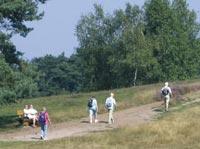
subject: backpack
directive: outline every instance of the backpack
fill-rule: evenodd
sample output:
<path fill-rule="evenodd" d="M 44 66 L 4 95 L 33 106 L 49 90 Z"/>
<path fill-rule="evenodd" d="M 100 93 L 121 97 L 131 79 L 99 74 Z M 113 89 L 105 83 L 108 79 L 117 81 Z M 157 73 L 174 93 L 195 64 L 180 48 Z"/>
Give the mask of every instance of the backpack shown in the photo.
<path fill-rule="evenodd" d="M 46 112 L 41 112 L 39 118 L 39 122 L 41 123 L 45 123 L 46 121 Z"/>
<path fill-rule="evenodd" d="M 165 87 L 162 91 L 162 95 L 165 96 L 169 94 L 169 90 L 166 88 Z"/>
<path fill-rule="evenodd" d="M 109 97 L 109 99 L 106 104 L 107 109 L 108 108 L 112 107 L 112 101 Z"/>
<path fill-rule="evenodd" d="M 89 99 L 88 102 L 88 106 L 89 108 L 93 107 L 93 99 Z"/>

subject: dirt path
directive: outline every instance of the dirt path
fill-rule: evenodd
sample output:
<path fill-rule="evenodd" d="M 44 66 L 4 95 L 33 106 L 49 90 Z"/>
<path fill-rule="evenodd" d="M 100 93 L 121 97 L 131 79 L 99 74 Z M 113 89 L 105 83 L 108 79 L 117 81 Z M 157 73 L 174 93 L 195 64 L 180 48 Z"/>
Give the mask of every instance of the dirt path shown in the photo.
<path fill-rule="evenodd" d="M 151 120 L 162 111 L 159 111 L 159 110 L 161 106 L 162 102 L 156 102 L 151 104 L 150 104 L 119 111 L 115 111 L 114 113 L 115 123 L 110 125 L 107 122 L 107 114 L 108 113 L 99 115 L 98 118 L 99 122 L 95 124 L 92 124 L 88 123 L 88 118 L 83 118 L 79 120 L 69 121 L 71 122 L 66 122 L 58 124 L 53 124 L 49 126 L 48 133 L 48 140 L 56 139 L 65 137 L 78 136 L 86 134 L 93 132 L 99 132 L 116 128 L 125 127 L 131 125 L 138 125 L 146 122 Z M 40 127 L 36 128 L 28 127 L 29 126 L 25 127 L 19 131 L 14 133 L 0 133 L 0 141 L 39 141 L 40 139 Z M 200 99 L 198 99 L 193 101 L 183 104 L 183 106 L 194 103 L 195 102 L 200 102 Z M 177 109 L 177 107 L 176 107 L 172 109 Z"/>
<path fill-rule="evenodd" d="M 49 126 L 48 133 L 48 140 L 66 137 L 75 136 L 86 134 L 92 132 L 96 132 L 108 130 L 115 128 L 124 127 L 128 125 L 137 125 L 143 123 L 152 119 L 155 114 L 159 113 L 152 109 L 161 105 L 161 102 L 157 102 L 152 104 L 142 106 L 114 112 L 115 123 L 111 125 L 110 126 L 107 122 L 107 114 L 103 114 L 99 115 L 98 116 L 99 123 L 93 124 L 88 123 L 88 118 L 83 118 L 79 120 L 69 121 L 71 122 L 66 122 L 58 124 L 53 124 Z M 40 128 L 34 128 L 27 126 L 22 129 L 18 132 L 5 134 L 0 134 L 0 140 L 5 141 L 31 141 L 35 140 L 36 141 L 40 140 Z"/>
<path fill-rule="evenodd" d="M 65 137 L 78 136 L 86 134 L 93 132 L 99 132 L 109 130 L 116 128 L 124 127 L 130 125 L 138 125 L 147 122 L 151 120 L 157 115 L 161 112 L 158 110 L 162 103 L 163 102 L 157 102 L 150 104 L 119 111 L 115 111 L 114 113 L 115 123 L 110 125 L 107 122 L 107 114 L 102 114 L 98 116 L 99 123 L 93 124 L 88 123 L 88 118 L 83 118 L 79 120 L 75 120 L 73 121 L 50 125 L 48 131 L 48 140 L 56 139 Z M 0 140 L 3 141 L 36 141 L 40 140 L 40 128 L 34 128 L 26 126 L 18 132 L 5 134 L 0 134 Z M 199 102 L 200 100 L 196 100 L 195 102 Z"/>
<path fill-rule="evenodd" d="M 115 123 L 110 125 L 107 122 L 107 113 L 105 114 L 98 115 L 98 118 L 99 122 L 95 124 L 92 124 L 88 123 L 88 118 L 83 118 L 79 120 L 75 120 L 73 121 L 50 125 L 48 131 L 48 140 L 56 139 L 65 137 L 78 136 L 94 132 L 100 132 L 113 129 L 122 127 L 138 125 L 146 122 L 151 120 L 162 111 L 160 111 L 162 102 L 156 102 L 151 104 L 150 104 L 119 111 L 115 111 L 114 113 Z M 28 126 L 26 127 L 25 127 L 19 131 L 14 133 L 0 133 L 0 141 L 39 141 L 40 139 L 40 127 L 36 128 L 33 128 Z M 198 99 L 193 101 L 182 104 L 182 106 L 187 106 L 185 105 L 191 104 L 195 102 L 200 102 L 200 99 Z M 177 109 L 179 107 L 173 107 L 175 108 L 169 110 Z"/>

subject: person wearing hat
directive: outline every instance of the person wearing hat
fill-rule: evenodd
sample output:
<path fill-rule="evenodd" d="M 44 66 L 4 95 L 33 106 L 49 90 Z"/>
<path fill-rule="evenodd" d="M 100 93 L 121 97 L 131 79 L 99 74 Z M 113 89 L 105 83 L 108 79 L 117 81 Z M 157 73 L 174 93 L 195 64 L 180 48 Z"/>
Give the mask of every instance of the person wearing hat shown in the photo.
<path fill-rule="evenodd" d="M 163 88 L 161 90 L 161 96 L 163 97 L 164 101 L 165 111 L 168 111 L 169 109 L 169 105 L 170 97 L 172 97 L 172 92 L 170 86 L 169 88 L 169 83 L 167 82 L 165 82 L 165 84 Z"/>

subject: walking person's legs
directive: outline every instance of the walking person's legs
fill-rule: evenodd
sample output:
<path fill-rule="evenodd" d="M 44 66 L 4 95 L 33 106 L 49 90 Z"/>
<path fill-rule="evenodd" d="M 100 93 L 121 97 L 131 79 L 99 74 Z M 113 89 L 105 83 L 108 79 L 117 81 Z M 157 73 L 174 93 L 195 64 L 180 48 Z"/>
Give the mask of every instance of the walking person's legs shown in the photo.
<path fill-rule="evenodd" d="M 169 102 L 170 100 L 169 96 L 166 96 L 164 99 L 165 111 L 168 111 L 169 109 Z"/>
<path fill-rule="evenodd" d="M 47 137 L 48 129 L 48 125 L 46 123 L 44 126 L 44 138 L 46 141 Z"/>
<path fill-rule="evenodd" d="M 112 124 L 113 118 L 113 110 L 111 109 L 108 110 L 109 114 L 108 123 L 111 124 Z"/>
<path fill-rule="evenodd" d="M 48 125 L 46 123 L 45 125 L 41 125 L 41 139 L 46 140 L 47 139 Z"/>
<path fill-rule="evenodd" d="M 98 122 L 97 115 L 97 110 L 95 110 L 94 113 L 94 122 L 97 123 Z"/>
<path fill-rule="evenodd" d="M 114 115 L 113 117 L 114 110 L 112 110 L 111 117 L 111 123 L 114 123 Z"/>
<path fill-rule="evenodd" d="M 93 112 L 90 108 L 89 110 L 89 123 L 92 123 L 93 116 Z"/>
<path fill-rule="evenodd" d="M 166 99 L 166 111 L 170 110 L 169 109 L 169 101 L 170 101 L 169 97 L 167 98 Z"/>
<path fill-rule="evenodd" d="M 44 125 L 41 125 L 41 139 L 43 139 L 45 135 L 44 134 Z"/>

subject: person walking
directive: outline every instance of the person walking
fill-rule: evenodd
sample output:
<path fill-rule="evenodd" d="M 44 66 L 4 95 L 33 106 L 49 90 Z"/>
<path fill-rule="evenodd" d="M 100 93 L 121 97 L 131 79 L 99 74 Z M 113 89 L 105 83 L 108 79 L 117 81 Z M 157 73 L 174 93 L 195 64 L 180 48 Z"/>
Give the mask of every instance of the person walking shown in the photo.
<path fill-rule="evenodd" d="M 166 81 L 164 87 L 162 87 L 161 92 L 161 96 L 162 96 L 164 101 L 165 111 L 166 113 L 169 109 L 170 96 L 171 98 L 172 96 L 172 92 L 170 86 L 169 88 L 169 83 L 167 82 Z"/>
<path fill-rule="evenodd" d="M 114 97 L 114 93 L 112 93 L 111 92 L 110 97 L 107 98 L 105 103 L 105 107 L 108 111 L 108 124 L 110 124 L 114 123 L 114 119 L 113 114 L 114 110 L 116 107 L 116 101 Z"/>
<path fill-rule="evenodd" d="M 91 123 L 95 122 L 93 123 L 97 123 L 98 122 L 97 117 L 98 107 L 97 100 L 95 96 L 93 96 L 89 99 L 88 103 L 89 117 L 89 122 Z"/>
<path fill-rule="evenodd" d="M 43 140 L 47 140 L 48 126 L 49 125 L 51 124 L 50 118 L 48 112 L 47 112 L 45 107 L 43 107 L 42 110 L 39 115 L 39 121 L 41 128 L 41 139 Z"/>

